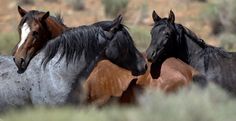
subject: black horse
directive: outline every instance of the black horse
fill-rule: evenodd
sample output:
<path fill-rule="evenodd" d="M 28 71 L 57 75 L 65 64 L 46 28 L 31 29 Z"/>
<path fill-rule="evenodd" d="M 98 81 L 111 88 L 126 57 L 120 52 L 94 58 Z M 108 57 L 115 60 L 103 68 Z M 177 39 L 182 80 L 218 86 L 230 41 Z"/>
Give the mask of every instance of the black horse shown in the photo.
<path fill-rule="evenodd" d="M 180 59 L 189 64 L 199 71 L 199 72 L 205 76 L 208 81 L 212 81 L 219 85 L 233 94 L 236 94 L 236 53 L 227 52 L 220 48 L 215 47 L 208 45 L 201 39 L 196 36 L 192 31 L 185 27 L 180 24 L 175 24 L 175 15 L 171 10 L 168 18 L 160 18 L 154 10 L 152 16 L 155 23 L 151 31 L 152 40 L 150 45 L 146 52 L 147 52 L 147 56 L 149 61 L 153 62 L 157 60 L 161 56 L 171 57 L 175 57 Z"/>
<path fill-rule="evenodd" d="M 43 62 L 45 67 L 49 61 L 56 56 L 59 51 L 60 57 L 59 61 L 64 57 L 67 64 L 72 62 L 79 63 L 85 70 L 83 71 L 91 71 L 96 63 L 100 60 L 107 59 L 121 67 L 125 68 L 131 71 L 133 75 L 137 76 L 145 73 L 147 66 L 144 58 L 140 52 L 136 48 L 131 37 L 128 32 L 125 28 L 125 26 L 121 24 L 122 19 L 121 15 L 112 22 L 103 22 L 88 26 L 82 26 L 70 29 L 63 32 L 63 34 L 48 43 L 45 49 L 45 56 Z"/>

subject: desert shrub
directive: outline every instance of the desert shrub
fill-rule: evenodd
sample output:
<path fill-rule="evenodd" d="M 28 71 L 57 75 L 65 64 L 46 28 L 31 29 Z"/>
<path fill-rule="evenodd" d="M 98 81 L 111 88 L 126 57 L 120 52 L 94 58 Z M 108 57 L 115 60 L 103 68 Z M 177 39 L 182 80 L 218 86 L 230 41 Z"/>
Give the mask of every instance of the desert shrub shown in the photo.
<path fill-rule="evenodd" d="M 118 14 L 125 13 L 126 9 L 128 5 L 129 0 L 102 0 L 102 2 L 105 8 L 105 14 L 108 16 L 114 17 L 118 15 Z"/>
<path fill-rule="evenodd" d="M 221 22 L 219 18 L 219 14 L 218 12 L 219 10 L 215 4 L 209 3 L 211 4 L 208 4 L 206 9 L 205 9 L 203 13 L 203 18 L 204 18 L 206 22 L 207 20 L 210 24 L 212 28 L 212 33 L 215 35 L 219 34 L 224 31 L 224 27 Z"/>
<path fill-rule="evenodd" d="M 74 8 L 72 9 L 79 10 L 84 10 L 85 8 L 85 1 L 83 0 L 66 0 L 66 2 L 67 2 Z"/>
<path fill-rule="evenodd" d="M 207 2 L 207 0 L 189 0 L 187 1 L 193 2 L 197 1 L 198 2 Z"/>
<path fill-rule="evenodd" d="M 19 42 L 18 35 L 17 33 L 1 33 L 0 36 L 0 54 L 8 55 L 11 54 L 12 51 L 17 42 L 18 40 Z"/>
<path fill-rule="evenodd" d="M 24 110 L 12 111 L 5 113 L 7 115 L 2 115 L 1 118 L 4 121 L 49 121 L 47 120 L 64 121 L 66 120 L 71 121 L 79 121 L 77 120 L 86 121 L 234 121 L 236 117 L 235 115 L 236 111 L 236 100 L 230 97 L 223 91 L 219 87 L 212 85 L 205 89 L 199 88 L 195 86 L 188 88 L 180 90 L 179 92 L 174 94 L 166 95 L 159 91 L 150 90 L 146 92 L 143 97 L 140 98 L 140 106 L 111 106 L 98 109 L 92 107 L 80 108 L 65 107 L 55 108 L 50 108 L 42 107 Z"/>
<path fill-rule="evenodd" d="M 219 5 L 219 18 L 222 24 L 227 32 L 235 33 L 236 31 L 236 14 L 234 13 L 236 10 L 236 1 L 234 0 L 222 0 L 220 4 Z"/>
<path fill-rule="evenodd" d="M 213 33 L 215 34 L 219 34 L 219 33 L 224 31 L 232 33 L 235 33 L 236 31 L 236 14 L 234 13 L 236 10 L 236 1 L 234 0 L 213 0 L 215 1 L 211 1 L 207 7 L 207 9 L 203 11 L 204 16 L 205 19 L 210 21 L 213 29 Z"/>
<path fill-rule="evenodd" d="M 219 38 L 221 47 L 222 47 L 227 50 L 230 51 L 236 51 L 236 35 L 234 34 L 228 33 L 224 33 L 220 35 Z"/>
<path fill-rule="evenodd" d="M 27 4 L 34 4 L 35 1 L 33 0 L 18 0 L 18 4 L 22 5 Z"/>
<path fill-rule="evenodd" d="M 44 1 L 51 2 L 58 2 L 60 0 L 46 0 Z"/>

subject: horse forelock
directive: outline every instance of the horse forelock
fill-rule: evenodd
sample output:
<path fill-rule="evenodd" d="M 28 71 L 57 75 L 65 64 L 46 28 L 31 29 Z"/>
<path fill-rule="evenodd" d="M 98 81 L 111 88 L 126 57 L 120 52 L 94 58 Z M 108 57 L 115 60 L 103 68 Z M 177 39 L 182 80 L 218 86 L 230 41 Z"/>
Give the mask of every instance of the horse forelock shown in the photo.
<path fill-rule="evenodd" d="M 27 22 L 29 25 L 32 21 L 37 20 L 39 19 L 39 15 L 44 14 L 45 12 L 34 10 L 32 10 L 30 11 L 24 16 L 22 18 L 18 26 L 18 30 L 20 30 L 22 28 L 23 24 Z M 64 25 L 62 16 L 60 16 L 62 15 L 58 13 L 54 16 L 49 16 L 49 18 L 50 18 L 58 23 L 62 25 Z"/>

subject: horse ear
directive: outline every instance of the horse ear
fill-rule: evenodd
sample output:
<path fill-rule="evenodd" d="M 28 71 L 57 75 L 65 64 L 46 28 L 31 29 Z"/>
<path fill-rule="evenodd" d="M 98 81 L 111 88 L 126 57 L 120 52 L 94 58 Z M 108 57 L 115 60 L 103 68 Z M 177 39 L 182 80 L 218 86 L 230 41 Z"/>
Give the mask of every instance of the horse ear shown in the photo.
<path fill-rule="evenodd" d="M 157 15 L 157 14 L 155 10 L 153 10 L 152 17 L 154 22 L 157 22 L 162 19 Z"/>
<path fill-rule="evenodd" d="M 172 23 L 176 22 L 175 21 L 175 15 L 173 11 L 171 9 L 170 11 L 168 20 Z"/>
<path fill-rule="evenodd" d="M 50 13 L 48 10 L 47 12 L 40 17 L 40 20 L 43 21 L 45 20 L 49 17 Z"/>
<path fill-rule="evenodd" d="M 27 11 L 22 8 L 19 6 L 18 7 L 18 11 L 21 17 L 23 17 L 26 13 L 27 15 Z"/>
<path fill-rule="evenodd" d="M 115 32 L 115 29 L 116 31 L 119 27 L 121 23 L 123 18 L 122 19 L 122 15 L 120 15 L 114 19 L 112 23 L 112 25 L 109 30 L 111 32 Z"/>

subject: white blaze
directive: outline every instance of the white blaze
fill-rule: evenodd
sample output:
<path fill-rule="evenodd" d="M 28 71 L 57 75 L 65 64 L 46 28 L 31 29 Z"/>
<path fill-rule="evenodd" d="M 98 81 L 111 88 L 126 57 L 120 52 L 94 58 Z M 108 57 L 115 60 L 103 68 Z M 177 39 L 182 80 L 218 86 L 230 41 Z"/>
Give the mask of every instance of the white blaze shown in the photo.
<path fill-rule="evenodd" d="M 26 42 L 27 37 L 30 32 L 30 28 L 27 23 L 24 23 L 21 29 L 21 40 L 19 44 L 18 43 L 18 47 L 19 49 L 22 45 L 23 43 L 24 45 L 25 40 Z"/>

